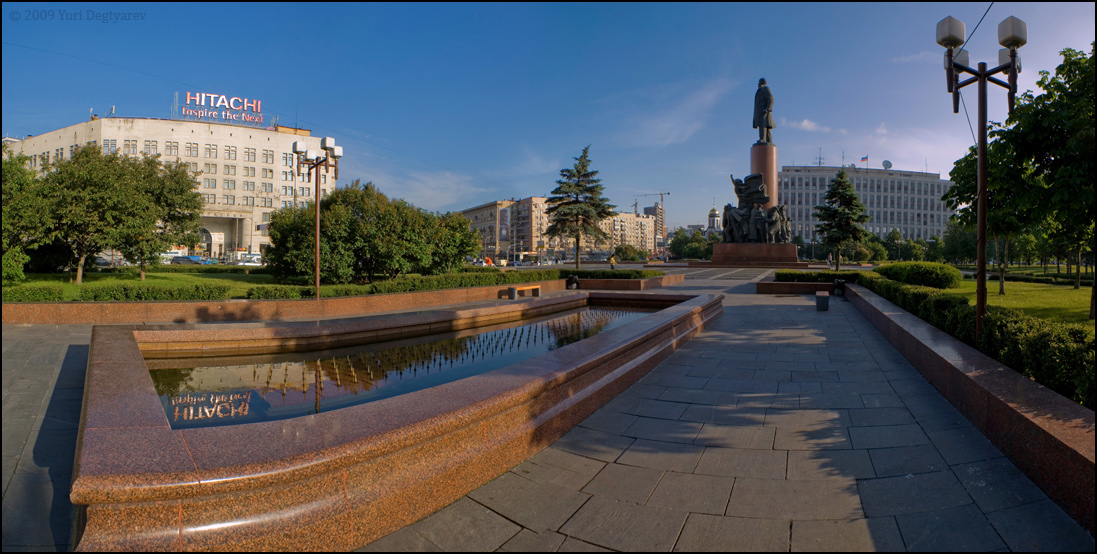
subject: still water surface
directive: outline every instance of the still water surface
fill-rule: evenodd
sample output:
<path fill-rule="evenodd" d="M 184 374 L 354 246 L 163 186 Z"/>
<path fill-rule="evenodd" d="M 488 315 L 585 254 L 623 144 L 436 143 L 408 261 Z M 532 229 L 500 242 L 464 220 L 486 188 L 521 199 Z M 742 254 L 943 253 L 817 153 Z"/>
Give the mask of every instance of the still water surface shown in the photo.
<path fill-rule="evenodd" d="M 514 364 L 642 317 L 655 310 L 621 308 L 585 307 L 535 319 L 484 328 L 479 334 L 464 336 L 453 333 L 315 352 L 269 356 L 258 362 L 257 357 L 217 359 L 217 366 L 192 367 L 198 360 L 157 361 L 158 367 L 184 365 L 188 367 L 149 370 L 173 429 L 230 425 L 291 418 L 395 396 L 443 384 Z"/>

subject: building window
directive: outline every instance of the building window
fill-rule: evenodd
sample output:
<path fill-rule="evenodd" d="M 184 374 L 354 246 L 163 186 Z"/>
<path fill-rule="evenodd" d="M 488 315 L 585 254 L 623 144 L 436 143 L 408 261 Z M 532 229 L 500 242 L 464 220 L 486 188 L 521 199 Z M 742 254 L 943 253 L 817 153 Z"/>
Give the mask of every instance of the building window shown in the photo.
<path fill-rule="evenodd" d="M 274 187 L 273 183 L 268 182 L 264 182 L 261 186 L 262 186 L 262 192 L 267 193 L 273 193 Z"/>
<path fill-rule="evenodd" d="M 217 174 L 217 164 L 205 163 L 203 173 L 208 174 Z"/>
<path fill-rule="evenodd" d="M 237 147 L 233 146 L 225 146 L 225 160 L 237 160 Z"/>
<path fill-rule="evenodd" d="M 179 156 L 179 143 L 170 141 L 165 143 L 165 154 L 169 156 Z"/>
<path fill-rule="evenodd" d="M 309 188 L 305 187 L 300 187 L 298 190 L 298 196 L 301 197 L 306 197 L 306 198 L 311 196 L 311 192 Z"/>
<path fill-rule="evenodd" d="M 227 205 L 235 205 L 235 196 L 231 195 L 223 195 L 222 200 L 222 204 Z"/>
<path fill-rule="evenodd" d="M 242 198 L 242 205 L 247 206 L 255 206 L 255 197 L 246 196 Z"/>
<path fill-rule="evenodd" d="M 244 148 L 244 161 L 249 162 L 256 162 L 256 148 Z"/>
<path fill-rule="evenodd" d="M 210 159 L 217 159 L 218 155 L 218 150 L 217 145 L 206 144 L 205 147 L 205 158 Z"/>
<path fill-rule="evenodd" d="M 236 181 L 233 179 L 225 179 L 223 182 L 223 188 L 226 190 L 235 190 L 236 186 Z"/>
<path fill-rule="evenodd" d="M 282 166 L 292 167 L 294 164 L 294 155 L 291 153 L 283 153 L 283 159 Z"/>
<path fill-rule="evenodd" d="M 262 168 L 262 178 L 267 179 L 274 179 L 274 170 L 269 168 Z"/>
<path fill-rule="evenodd" d="M 272 198 L 268 198 L 264 197 L 266 198 L 261 198 L 261 203 L 263 207 L 273 207 L 273 200 Z M 268 218 L 269 218 L 269 213 L 265 213 L 264 216 Z M 268 220 L 270 219 L 264 219 L 266 220 L 264 221 Z"/>
<path fill-rule="evenodd" d="M 203 194 L 202 196 L 204 204 L 216 204 L 216 195 L 214 194 Z"/>
<path fill-rule="evenodd" d="M 266 150 L 264 149 L 262 153 L 262 163 L 270 164 L 274 164 L 274 150 Z"/>
<path fill-rule="evenodd" d="M 132 140 L 124 140 L 123 153 L 125 155 L 137 155 L 137 139 Z"/>
<path fill-rule="evenodd" d="M 233 165 L 225 165 L 223 168 L 223 175 L 236 175 L 237 171 L 237 166 Z"/>
<path fill-rule="evenodd" d="M 64 150 L 62 146 L 61 148 L 59 148 L 55 149 L 55 159 L 59 161 L 63 159 Z"/>
<path fill-rule="evenodd" d="M 243 172 L 244 170 L 243 176 L 248 177 L 255 177 L 256 175 L 256 168 L 254 167 L 250 167 L 246 166 L 243 168 Z"/>
<path fill-rule="evenodd" d="M 293 196 L 293 187 L 287 186 L 283 186 L 282 189 L 281 195 L 283 196 L 287 196 L 288 197 Z"/>
<path fill-rule="evenodd" d="M 217 187 L 217 183 L 216 179 L 210 178 L 204 178 L 203 181 L 204 187 L 208 189 L 214 189 Z"/>
<path fill-rule="evenodd" d="M 189 142 L 185 144 L 185 156 L 190 157 L 198 157 L 198 143 L 189 143 Z"/>
<path fill-rule="evenodd" d="M 112 154 L 117 152 L 117 139 L 106 139 L 103 141 L 102 152 L 104 154 Z"/>
<path fill-rule="evenodd" d="M 150 156 L 155 155 L 158 153 L 157 141 L 145 140 L 144 143 L 143 153 Z"/>
<path fill-rule="evenodd" d="M 248 191 L 254 191 L 256 190 L 255 183 L 254 181 L 243 181 L 243 190 Z"/>

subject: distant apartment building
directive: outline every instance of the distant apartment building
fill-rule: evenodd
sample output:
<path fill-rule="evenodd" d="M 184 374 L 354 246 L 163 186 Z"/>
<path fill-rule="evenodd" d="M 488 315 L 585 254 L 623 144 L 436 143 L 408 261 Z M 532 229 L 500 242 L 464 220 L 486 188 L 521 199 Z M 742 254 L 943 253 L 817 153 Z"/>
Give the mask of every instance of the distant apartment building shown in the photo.
<path fill-rule="evenodd" d="M 170 119 L 105 117 L 97 118 L 21 140 L 4 140 L 12 151 L 26 155 L 32 168 L 41 169 L 50 162 L 71 158 L 77 148 L 88 147 L 135 156 L 160 154 L 162 161 L 185 162 L 195 178 L 204 203 L 198 245 L 182 245 L 192 253 L 232 259 L 244 253 L 264 253 L 271 243 L 265 227 L 273 210 L 294 205 L 303 206 L 315 197 L 316 176 L 299 170 L 291 147 L 295 141 L 304 141 L 309 149 L 320 151 L 321 138 L 312 136 L 309 130 L 278 126 L 264 120 L 259 101 L 221 95 L 187 92 L 186 104 L 176 108 L 177 118 Z M 334 168 L 320 168 L 321 196 L 336 185 Z"/>
<path fill-rule="evenodd" d="M 482 237 L 480 257 L 503 258 L 511 260 L 540 259 L 564 259 L 574 255 L 574 239 L 551 237 L 544 233 L 551 224 L 546 197 L 534 197 L 515 200 L 496 200 L 460 212 L 470 221 L 470 228 Z M 583 236 L 581 247 L 584 255 L 609 255 L 617 245 L 629 244 L 648 252 L 654 252 L 657 236 L 655 216 L 630 214 L 622 214 L 603 220 L 598 226 L 608 235 L 604 240 Z"/>
<path fill-rule="evenodd" d="M 942 236 L 946 225 L 953 211 L 940 199 L 953 183 L 940 178 L 940 174 L 890 169 L 876 169 L 845 167 L 846 174 L 872 219 L 863 226 L 872 233 L 884 238 L 892 229 L 898 229 L 905 239 L 927 239 L 934 236 Z M 792 234 L 801 236 L 806 242 L 822 240 L 815 230 L 820 221 L 814 216 L 813 207 L 824 204 L 827 189 L 841 168 L 821 166 L 783 166 L 778 176 L 778 203 L 786 205 L 792 224 Z"/>

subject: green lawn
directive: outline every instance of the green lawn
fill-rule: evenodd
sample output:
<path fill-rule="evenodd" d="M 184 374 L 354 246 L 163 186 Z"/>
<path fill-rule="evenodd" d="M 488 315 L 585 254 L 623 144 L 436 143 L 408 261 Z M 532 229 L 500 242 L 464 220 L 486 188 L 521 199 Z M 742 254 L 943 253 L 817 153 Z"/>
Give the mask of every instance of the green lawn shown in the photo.
<path fill-rule="evenodd" d="M 1070 323 L 1093 323 L 1088 319 L 1091 290 L 1088 286 L 1076 290 L 1068 285 L 1053 285 L 1034 283 L 1011 282 L 1007 279 L 1005 286 L 1005 295 L 998 295 L 999 285 L 998 281 L 987 281 L 987 305 L 1017 309 L 1022 311 L 1028 315 Z M 948 289 L 948 292 L 965 296 L 974 306 L 976 284 L 975 280 L 964 280 L 958 288 Z"/>
<path fill-rule="evenodd" d="M 202 273 L 146 273 L 145 283 L 161 285 L 191 285 L 201 283 L 226 284 L 230 286 L 230 298 L 245 298 L 248 289 L 256 285 L 273 284 L 272 276 L 268 274 Z M 70 274 L 29 274 L 24 284 L 61 284 L 63 288 L 63 301 L 77 300 L 80 286 L 69 282 Z M 84 284 L 102 284 L 126 282 L 140 283 L 140 278 L 135 275 L 90 272 L 84 274 Z M 71 277 L 75 281 L 75 272 Z"/>

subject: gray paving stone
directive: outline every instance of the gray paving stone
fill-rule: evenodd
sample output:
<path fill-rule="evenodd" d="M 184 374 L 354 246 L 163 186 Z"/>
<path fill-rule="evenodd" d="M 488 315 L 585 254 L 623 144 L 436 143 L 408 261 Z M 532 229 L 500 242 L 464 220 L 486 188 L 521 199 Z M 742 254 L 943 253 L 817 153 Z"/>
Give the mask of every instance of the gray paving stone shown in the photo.
<path fill-rule="evenodd" d="M 824 392 L 816 394 L 805 394 L 801 396 L 800 408 L 807 409 L 838 409 L 859 408 L 863 408 L 863 401 L 859 393 L 838 393 L 828 394 Z"/>
<path fill-rule="evenodd" d="M 939 472 L 860 480 L 858 486 L 865 514 L 869 517 L 877 517 L 926 512 L 969 504 L 974 502 L 950 470 Z"/>
<path fill-rule="evenodd" d="M 726 508 L 736 479 L 730 477 L 671 472 L 667 471 L 645 504 L 682 512 L 703 513 L 722 515 Z"/>
<path fill-rule="evenodd" d="M 572 453 L 606 462 L 612 462 L 632 443 L 634 439 L 581 427 L 576 427 L 554 442 L 552 446 Z"/>
<path fill-rule="evenodd" d="M 1080 552 L 1093 552 L 1095 547 L 1094 538 L 1087 533 L 1058 506 L 1049 499 L 987 514 L 987 518 L 1012 551 Z"/>
<path fill-rule="evenodd" d="M 944 508 L 926 512 L 897 515 L 896 520 L 908 550 L 913 551 L 991 551 L 1006 548 L 1006 545 L 978 507 L 973 504 Z"/>
<path fill-rule="evenodd" d="M 694 440 L 694 444 L 707 446 L 731 448 L 758 449 L 768 450 L 773 448 L 776 428 L 772 427 L 733 425 L 728 425 L 712 423 L 705 423 Z"/>
<path fill-rule="evenodd" d="M 794 480 L 837 478 L 850 479 L 871 478 L 876 477 L 868 452 L 864 450 L 829 450 L 815 452 L 814 451 L 789 451 L 788 459 L 787 478 Z"/>
<path fill-rule="evenodd" d="M 697 514 L 690 514 L 673 551 L 694 552 L 737 551 L 766 551 L 787 552 L 789 547 L 789 522 L 785 520 L 758 519 Z"/>
<path fill-rule="evenodd" d="M 661 479 L 664 471 L 660 470 L 614 464 L 609 464 L 581 491 L 588 494 L 641 504 L 645 502 Z"/>
<path fill-rule="evenodd" d="M 524 529 L 506 542 L 499 550 L 509 552 L 551 552 L 555 551 L 560 547 L 567 537 L 557 532 L 546 530 L 540 533 L 534 532 L 528 529 Z"/>
<path fill-rule="evenodd" d="M 948 465 L 932 444 L 906 447 L 875 449 L 868 450 L 877 476 L 884 477 L 923 473 L 936 472 L 948 469 Z"/>
<path fill-rule="evenodd" d="M 774 442 L 774 448 L 781 450 L 813 450 L 850 449 L 851 445 L 847 427 L 801 427 L 797 428 L 783 427 L 777 427 Z"/>
<path fill-rule="evenodd" d="M 431 542 L 409 526 L 396 531 L 369 544 L 358 550 L 364 552 L 442 552 L 441 548 Z"/>
<path fill-rule="evenodd" d="M 918 424 L 908 424 L 906 425 L 890 425 L 867 427 L 849 427 L 849 434 L 853 447 L 859 449 L 900 447 L 905 446 L 912 446 L 931 443 L 929 439 Z"/>
<path fill-rule="evenodd" d="M 952 465 L 997 458 L 1004 456 L 982 433 L 972 426 L 960 428 L 926 432 L 928 437 L 947 462 Z"/>
<path fill-rule="evenodd" d="M 903 538 L 893 517 L 876 518 L 843 520 L 793 521 L 791 531 L 791 552 L 850 552 L 905 551 Z"/>
<path fill-rule="evenodd" d="M 726 391 L 720 391 L 693 389 L 687 389 L 672 387 L 668 387 L 666 391 L 660 395 L 659 399 L 682 406 L 693 404 L 727 406 L 736 404 L 741 393 Z"/>
<path fill-rule="evenodd" d="M 862 510 L 856 481 L 851 479 L 790 480 L 738 478 L 725 515 L 741 517 L 768 519 L 803 520 L 859 519 L 866 517 Z"/>
<path fill-rule="evenodd" d="M 865 408 L 881 408 L 904 407 L 905 405 L 898 395 L 891 393 L 886 394 L 863 394 L 861 395 Z"/>
<path fill-rule="evenodd" d="M 703 446 L 690 444 L 670 443 L 638 439 L 616 460 L 618 464 L 664 470 L 683 472 L 692 472 L 696 466 L 704 450 Z"/>
<path fill-rule="evenodd" d="M 496 550 L 521 530 L 519 526 L 466 497 L 459 500 L 413 525 L 414 530 L 444 551 L 475 551 Z"/>
<path fill-rule="evenodd" d="M 660 401 L 648 398 L 628 397 L 616 397 L 598 411 L 613 411 L 631 415 L 665 419 L 678 419 L 686 407 L 681 403 Z M 665 387 L 661 395 L 667 391 Z"/>
<path fill-rule="evenodd" d="M 562 486 L 575 490 L 579 490 L 596 475 L 607 463 L 582 456 L 550 446 L 539 452 L 512 470 L 522 476 L 537 482 Z"/>
<path fill-rule="evenodd" d="M 847 411 L 843 409 L 792 409 L 770 408 L 766 412 L 765 426 L 769 426 L 789 428 L 815 428 L 819 427 L 838 428 L 844 428 L 850 425 Z"/>
<path fill-rule="evenodd" d="M 583 420 L 580 425 L 587 428 L 618 435 L 634 423 L 638 418 L 638 416 L 612 410 L 607 407 L 603 407 Z"/>
<path fill-rule="evenodd" d="M 641 438 L 669 442 L 679 442 L 688 444 L 693 442 L 702 424 L 688 421 L 660 419 L 641 417 L 626 429 L 622 434 L 627 437 Z"/>
<path fill-rule="evenodd" d="M 851 409 L 847 412 L 850 418 L 851 426 L 858 427 L 884 425 L 893 425 L 914 424 L 915 420 L 908 410 L 904 407 L 888 407 L 886 408 L 877 408 Z"/>
<path fill-rule="evenodd" d="M 951 467 L 954 473 L 983 511 L 987 513 L 1015 507 L 1046 499 L 1047 495 L 1006 458 L 995 459 L 958 465 Z"/>
<path fill-rule="evenodd" d="M 650 506 L 642 506 L 601 497 L 594 497 L 583 506 L 575 516 L 564 525 L 560 532 L 595 545 L 615 550 L 630 551 L 670 551 L 686 521 L 687 514 Z"/>
<path fill-rule="evenodd" d="M 687 421 L 694 421 L 702 423 L 735 426 L 760 426 L 764 424 L 766 408 L 731 406 L 697 405 L 690 405 L 683 413 L 680 419 Z"/>
<path fill-rule="evenodd" d="M 524 478 L 513 472 L 508 472 L 469 493 L 468 497 L 497 513 L 529 529 L 543 530 L 545 529 L 556 530 L 584 504 L 590 495 L 562 487 L 538 483 Z"/>
<path fill-rule="evenodd" d="M 747 477 L 765 479 L 784 479 L 786 475 L 787 459 L 787 452 L 780 450 L 763 450 L 711 447 L 706 447 L 696 467 L 695 474 L 719 475 L 734 477 Z"/>

